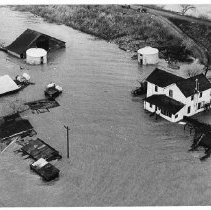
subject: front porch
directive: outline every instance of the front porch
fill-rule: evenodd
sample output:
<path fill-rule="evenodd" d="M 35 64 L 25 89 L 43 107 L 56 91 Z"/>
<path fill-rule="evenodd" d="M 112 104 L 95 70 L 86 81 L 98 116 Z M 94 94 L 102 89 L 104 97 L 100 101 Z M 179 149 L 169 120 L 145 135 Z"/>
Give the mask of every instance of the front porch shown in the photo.
<path fill-rule="evenodd" d="M 179 113 L 181 109 L 185 106 L 184 104 L 166 96 L 167 95 L 153 95 L 149 97 L 144 99 L 144 109 L 145 109 L 162 117 L 169 121 L 174 122 L 181 120 L 183 117 L 182 113 Z"/>

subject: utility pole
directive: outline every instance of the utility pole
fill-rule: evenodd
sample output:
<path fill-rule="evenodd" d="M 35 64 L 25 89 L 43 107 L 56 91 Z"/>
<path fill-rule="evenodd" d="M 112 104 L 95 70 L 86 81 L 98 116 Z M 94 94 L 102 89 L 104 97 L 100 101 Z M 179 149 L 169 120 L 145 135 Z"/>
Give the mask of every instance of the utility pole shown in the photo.
<path fill-rule="evenodd" d="M 69 129 L 70 131 L 69 127 L 64 125 L 64 127 L 67 131 L 67 157 L 69 160 Z"/>

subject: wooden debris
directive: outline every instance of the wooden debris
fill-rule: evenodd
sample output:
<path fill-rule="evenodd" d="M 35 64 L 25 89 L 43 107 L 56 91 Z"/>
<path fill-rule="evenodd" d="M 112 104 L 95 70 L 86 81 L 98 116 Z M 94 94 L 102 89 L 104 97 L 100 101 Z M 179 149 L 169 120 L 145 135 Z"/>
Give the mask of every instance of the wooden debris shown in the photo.
<path fill-rule="evenodd" d="M 54 166 L 46 161 L 45 159 L 41 158 L 35 162 L 34 163 L 30 165 L 30 169 L 34 171 L 42 177 L 45 181 L 49 181 L 53 180 L 58 177 L 59 177 L 59 171 L 60 173 L 59 169 L 58 169 Z"/>
<path fill-rule="evenodd" d="M 56 150 L 42 140 L 38 138 L 35 140 L 31 140 L 20 149 L 23 154 L 25 154 L 30 155 L 28 156 L 34 159 L 35 160 L 39 160 L 37 159 L 43 158 L 48 161 L 51 161 L 57 159 L 61 159 L 62 157 L 57 150 Z"/>
<path fill-rule="evenodd" d="M 25 103 L 26 106 L 27 104 L 32 111 L 36 111 L 38 114 L 41 113 L 46 112 L 48 111 L 49 113 L 49 109 L 54 108 L 60 106 L 58 102 L 54 99 L 43 99 L 35 101 Z"/>

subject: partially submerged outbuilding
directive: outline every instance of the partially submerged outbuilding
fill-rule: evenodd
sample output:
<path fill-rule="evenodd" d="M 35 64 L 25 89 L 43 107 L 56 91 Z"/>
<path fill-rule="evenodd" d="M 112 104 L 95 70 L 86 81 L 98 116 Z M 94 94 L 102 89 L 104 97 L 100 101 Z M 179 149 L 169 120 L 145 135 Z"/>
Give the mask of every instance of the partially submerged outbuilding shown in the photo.
<path fill-rule="evenodd" d="M 26 58 L 26 51 L 30 48 L 42 48 L 48 51 L 52 49 L 65 47 L 65 42 L 58 39 L 42 33 L 34 30 L 28 29 L 27 29 L 13 42 L 5 48 L 7 51 L 9 53 L 19 58 Z"/>
<path fill-rule="evenodd" d="M 21 116 L 17 113 L 14 114 L 5 116 L 0 118 L 0 141 L 4 141 L 5 139 L 13 137 L 17 135 L 19 135 L 23 133 L 28 132 L 32 130 L 33 130 L 33 128 L 29 121 L 25 119 L 21 118 Z"/>
<path fill-rule="evenodd" d="M 0 76 L 0 96 L 16 92 L 21 89 L 21 86 L 18 86 L 9 75 L 3 75 L 5 76 Z"/>
<path fill-rule="evenodd" d="M 147 46 L 143 48 L 138 50 L 138 61 L 141 65 L 156 64 L 158 63 L 159 59 L 158 53 L 159 53 L 158 49 L 150 47 L 151 46 Z"/>
<path fill-rule="evenodd" d="M 39 160 L 41 158 L 45 159 L 46 161 L 50 161 L 58 159 L 61 159 L 62 157 L 59 153 L 59 152 L 49 145 L 42 140 L 38 138 L 35 140 L 31 140 L 21 148 L 21 152 L 28 155 L 35 160 Z"/>

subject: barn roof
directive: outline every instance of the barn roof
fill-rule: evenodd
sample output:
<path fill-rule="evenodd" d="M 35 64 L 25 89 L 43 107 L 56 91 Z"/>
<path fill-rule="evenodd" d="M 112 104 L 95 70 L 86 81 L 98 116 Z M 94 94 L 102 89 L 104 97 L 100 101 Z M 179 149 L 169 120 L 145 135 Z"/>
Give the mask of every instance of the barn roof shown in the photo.
<path fill-rule="evenodd" d="M 160 108 L 166 111 L 167 111 L 172 114 L 175 114 L 185 106 L 184 104 L 171 98 L 161 94 L 162 95 L 153 95 L 143 100 L 145 100 L 145 101 L 150 103 L 151 104 L 155 105 Z"/>
<path fill-rule="evenodd" d="M 146 79 L 147 81 L 156 85 L 160 87 L 165 87 L 169 85 L 177 82 L 178 81 L 183 79 L 183 78 L 170 73 L 159 69 L 157 67 Z"/>
<path fill-rule="evenodd" d="M 57 39 L 50 36 L 37 31 L 29 29 L 27 29 L 14 41 L 8 46 L 5 48 L 8 50 L 14 52 L 18 54 L 21 54 L 27 50 L 41 35 L 43 35 L 50 38 L 62 43 L 66 43 L 62 41 Z"/>

